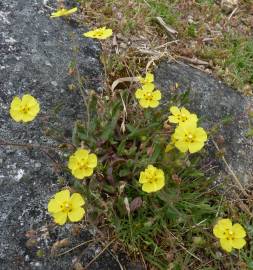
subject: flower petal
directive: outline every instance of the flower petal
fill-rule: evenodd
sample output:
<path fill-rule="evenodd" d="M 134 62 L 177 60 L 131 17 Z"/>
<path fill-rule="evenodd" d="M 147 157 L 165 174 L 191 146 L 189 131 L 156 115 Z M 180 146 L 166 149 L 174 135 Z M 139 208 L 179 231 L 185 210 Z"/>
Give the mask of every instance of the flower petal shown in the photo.
<path fill-rule="evenodd" d="M 190 113 L 189 118 L 188 120 L 193 122 L 197 122 L 198 120 L 198 118 L 196 114 L 191 114 Z"/>
<path fill-rule="evenodd" d="M 60 224 L 58 225 L 62 225 L 66 223 L 67 219 L 67 213 L 65 212 L 59 212 L 57 213 L 53 213 L 53 215 L 55 223 Z"/>
<path fill-rule="evenodd" d="M 17 121 L 15 122 L 20 122 L 22 119 L 22 113 L 21 115 L 20 111 L 11 109 L 10 112 L 10 114 L 13 120 Z"/>
<path fill-rule="evenodd" d="M 29 122 L 33 120 L 36 116 L 37 115 L 33 115 L 26 113 L 28 114 L 22 114 L 22 121 L 25 122 Z"/>
<path fill-rule="evenodd" d="M 203 128 L 197 128 L 195 132 L 196 138 L 198 141 L 200 140 L 204 142 L 207 140 L 207 134 Z"/>
<path fill-rule="evenodd" d="M 232 228 L 232 221 L 229 219 L 221 219 L 217 222 L 217 226 L 218 225 L 224 228 L 224 229 L 228 229 L 231 230 Z"/>
<path fill-rule="evenodd" d="M 164 180 L 160 179 L 157 181 L 145 183 L 142 186 L 142 190 L 145 192 L 149 193 L 158 191 L 163 188 L 165 184 Z"/>
<path fill-rule="evenodd" d="M 145 82 L 148 83 L 152 83 L 154 80 L 154 75 L 153 74 L 148 72 L 146 75 Z"/>
<path fill-rule="evenodd" d="M 227 237 L 226 229 L 225 229 L 221 226 L 217 224 L 216 224 L 213 229 L 213 234 L 218 238 L 222 238 L 222 239 Z"/>
<path fill-rule="evenodd" d="M 70 221 L 75 222 L 80 221 L 83 217 L 85 213 L 84 209 L 81 207 L 75 207 L 77 208 L 73 208 L 72 211 L 68 212 L 68 216 L 70 220 Z"/>
<path fill-rule="evenodd" d="M 147 182 L 147 178 L 145 172 L 142 171 L 140 174 L 139 183 L 143 184 Z"/>
<path fill-rule="evenodd" d="M 188 148 L 188 143 L 187 143 L 183 141 L 176 141 L 175 144 L 176 148 L 177 148 L 183 153 L 187 152 Z"/>
<path fill-rule="evenodd" d="M 232 230 L 234 233 L 235 238 L 244 238 L 246 235 L 246 233 L 243 227 L 238 223 L 237 223 L 233 225 Z"/>
<path fill-rule="evenodd" d="M 159 101 L 154 100 L 150 100 L 149 103 L 149 107 L 154 108 L 155 108 L 159 105 Z"/>
<path fill-rule="evenodd" d="M 138 99 L 142 99 L 144 96 L 144 91 L 143 90 L 139 88 L 140 89 L 137 89 L 135 93 L 135 97 Z"/>
<path fill-rule="evenodd" d="M 232 240 L 227 240 L 226 238 L 224 239 L 220 239 L 220 242 L 221 246 L 225 251 L 230 252 L 232 251 Z"/>
<path fill-rule="evenodd" d="M 48 204 L 48 212 L 51 213 L 56 213 L 61 211 L 60 203 L 56 200 L 54 198 L 50 200 Z"/>
<path fill-rule="evenodd" d="M 169 122 L 172 123 L 178 123 L 179 122 L 178 118 L 173 115 L 172 115 L 168 117 Z"/>
<path fill-rule="evenodd" d="M 188 117 L 190 116 L 190 113 L 186 108 L 182 107 L 181 110 L 181 114 L 183 114 Z"/>
<path fill-rule="evenodd" d="M 144 108 L 148 108 L 149 106 L 149 101 L 145 99 L 140 99 L 139 102 L 140 106 Z"/>
<path fill-rule="evenodd" d="M 166 153 L 169 152 L 175 148 L 175 147 L 174 143 L 171 142 L 166 146 L 165 151 Z"/>
<path fill-rule="evenodd" d="M 161 98 L 161 92 L 159 90 L 155 90 L 153 93 L 153 99 L 158 100 L 162 99 Z"/>
<path fill-rule="evenodd" d="M 89 154 L 88 159 L 88 161 L 87 166 L 91 168 L 95 168 L 97 165 L 97 156 L 94 154 Z"/>
<path fill-rule="evenodd" d="M 78 169 L 80 168 L 73 170 L 72 169 L 72 174 L 78 179 L 84 179 L 82 178 L 90 176 L 93 174 L 93 170 L 92 168 L 88 168 L 88 167 L 84 169 Z"/>
<path fill-rule="evenodd" d="M 26 95 L 23 95 L 22 99 L 22 103 L 26 104 L 30 105 L 29 104 L 33 105 L 37 103 L 36 99 L 32 96 L 28 94 L 24 94 Z"/>
<path fill-rule="evenodd" d="M 149 83 L 145 84 L 142 86 L 143 90 L 147 91 L 148 92 L 152 92 L 154 90 L 155 86 L 153 83 Z"/>
<path fill-rule="evenodd" d="M 63 190 L 59 192 L 57 192 L 54 196 L 54 198 L 60 205 L 62 202 L 69 201 L 70 197 L 70 191 L 68 189 L 64 189 L 66 190 Z"/>
<path fill-rule="evenodd" d="M 232 240 L 232 247 L 236 249 L 240 249 L 246 245 L 246 243 L 245 239 L 241 238 L 234 238 L 236 239 Z"/>
<path fill-rule="evenodd" d="M 169 111 L 170 109 L 170 111 L 173 115 L 177 115 L 180 114 L 180 109 L 178 107 L 174 106 L 173 106 L 171 107 L 170 107 Z"/>
<path fill-rule="evenodd" d="M 189 143 L 188 148 L 189 146 L 189 152 L 191 153 L 195 153 L 201 150 L 204 146 L 204 142 L 196 142 L 192 143 Z"/>
<path fill-rule="evenodd" d="M 78 193 L 73 193 L 70 199 L 71 205 L 72 203 L 73 208 L 79 207 L 85 204 L 85 202 L 82 196 Z"/>
<path fill-rule="evenodd" d="M 88 158 L 89 151 L 88 150 L 79 148 L 74 154 L 74 156 L 78 159 L 82 160 L 83 161 L 87 160 Z"/>
<path fill-rule="evenodd" d="M 77 161 L 76 157 L 73 155 L 69 157 L 68 166 L 68 167 L 70 170 L 74 170 L 78 168 L 79 167 Z"/>

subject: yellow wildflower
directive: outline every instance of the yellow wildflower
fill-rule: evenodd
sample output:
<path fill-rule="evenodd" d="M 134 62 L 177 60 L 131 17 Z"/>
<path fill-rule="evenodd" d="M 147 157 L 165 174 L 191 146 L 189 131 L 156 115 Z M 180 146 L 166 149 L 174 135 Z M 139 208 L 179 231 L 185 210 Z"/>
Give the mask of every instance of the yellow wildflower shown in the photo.
<path fill-rule="evenodd" d="M 188 149 L 190 153 L 194 153 L 200 151 L 203 147 L 206 140 L 207 142 L 207 135 L 204 129 L 202 128 L 198 128 L 196 122 L 188 121 L 176 127 L 174 135 L 173 136 L 176 141 L 175 140 L 175 145 L 180 151 L 184 153 L 188 151 Z"/>
<path fill-rule="evenodd" d="M 83 35 L 86 37 L 97 39 L 101 39 L 101 40 L 109 38 L 113 34 L 112 29 L 108 29 L 105 27 L 101 27 L 103 28 L 98 28 L 88 32 L 84 33 Z"/>
<path fill-rule="evenodd" d="M 135 96 L 139 101 L 140 106 L 144 108 L 148 108 L 149 107 L 154 108 L 158 106 L 159 105 L 159 101 L 161 98 L 161 92 L 158 90 L 153 91 L 155 87 L 154 84 L 150 83 L 143 85 L 142 88 L 137 89 L 135 93 Z"/>
<path fill-rule="evenodd" d="M 173 106 L 170 108 L 170 112 L 173 114 L 168 118 L 169 122 L 179 124 L 185 123 L 187 121 L 197 122 L 198 120 L 197 115 L 195 114 L 191 114 L 187 109 L 183 108 L 185 107 L 179 108 L 175 106 Z"/>
<path fill-rule="evenodd" d="M 53 217 L 56 224 L 62 225 L 66 223 L 68 217 L 71 222 L 75 222 L 80 221 L 83 217 L 85 213 L 85 211 L 82 206 L 86 203 L 85 202 L 82 196 L 78 193 L 73 193 L 70 198 L 70 191 L 68 190 L 62 190 L 64 191 L 57 192 L 51 200 L 49 201 L 48 206 L 48 211 Z"/>
<path fill-rule="evenodd" d="M 97 156 L 94 154 L 89 154 L 89 151 L 84 149 L 78 149 L 74 154 L 70 156 L 68 164 L 68 168 L 70 169 L 72 174 L 78 179 L 82 179 L 85 177 L 91 176 L 93 173 L 94 168 L 97 166 Z"/>
<path fill-rule="evenodd" d="M 238 223 L 232 225 L 232 221 L 229 219 L 222 219 L 218 221 L 218 223 L 214 226 L 213 231 L 214 235 L 218 238 L 219 238 L 221 246 L 225 251 L 230 252 L 231 252 L 233 248 L 237 249 L 241 249 L 246 243 L 245 239 L 246 233 L 243 227 Z"/>
<path fill-rule="evenodd" d="M 151 73 L 147 73 L 145 78 L 144 78 L 140 76 L 137 77 L 140 83 L 144 85 L 144 84 L 153 83 L 154 81 L 154 75 Z"/>
<path fill-rule="evenodd" d="M 152 165 L 148 165 L 148 166 L 145 170 L 140 173 L 139 183 L 143 184 L 142 185 L 142 190 L 148 193 L 155 192 L 163 188 L 165 184 L 165 178 L 163 170 L 157 168 Z"/>
<path fill-rule="evenodd" d="M 66 9 L 64 8 L 60 9 L 55 12 L 52 13 L 50 17 L 51 18 L 61 17 L 64 16 L 68 16 L 76 12 L 77 11 L 77 7 L 75 7 L 71 9 Z"/>
<path fill-rule="evenodd" d="M 18 97 L 14 97 L 14 98 L 11 103 L 10 108 L 10 114 L 13 119 L 17 122 L 21 122 L 21 121 L 25 122 L 29 122 L 33 120 L 36 117 L 40 110 L 40 106 L 38 102 L 33 96 L 26 94 L 21 99 Z"/>

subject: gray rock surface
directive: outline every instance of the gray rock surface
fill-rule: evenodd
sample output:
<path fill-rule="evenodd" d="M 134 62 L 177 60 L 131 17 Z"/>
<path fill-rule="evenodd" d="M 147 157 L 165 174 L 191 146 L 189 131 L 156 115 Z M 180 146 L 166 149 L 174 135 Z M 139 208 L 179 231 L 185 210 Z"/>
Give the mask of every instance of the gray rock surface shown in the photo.
<path fill-rule="evenodd" d="M 44 0 L 0 0 L 0 140 L 15 143 L 27 143 L 49 145 L 53 146 L 58 142 L 45 136 L 45 128 L 51 127 L 65 135 L 66 140 L 71 141 L 71 132 L 75 120 L 83 117 L 83 104 L 78 91 L 70 91 L 67 86 L 75 80 L 67 74 L 69 65 L 75 58 L 73 48 L 78 47 L 78 66 L 81 74 L 85 79 L 85 88 L 97 90 L 102 86 L 103 72 L 99 59 L 100 48 L 99 44 L 89 39 L 82 38 L 81 34 L 87 29 L 83 27 L 79 27 L 74 21 L 61 19 L 49 19 L 51 10 L 43 5 Z M 56 166 L 57 161 L 66 159 L 58 153 L 47 149 L 42 150 L 0 146 L 0 270 L 32 269 L 55 270 L 73 269 L 73 265 L 78 262 L 85 266 L 102 248 L 97 245 L 85 245 L 56 259 L 51 257 L 51 247 L 56 241 L 69 238 L 69 245 L 61 250 L 63 251 L 94 237 L 88 229 L 81 227 L 79 234 L 70 234 L 75 226 L 68 224 L 61 227 L 53 225 L 52 220 L 46 212 L 48 199 L 63 186 L 57 183 L 58 177 L 64 177 L 68 182 L 68 175 L 64 175 Z M 9 106 L 14 95 L 22 95 L 27 92 L 38 98 L 41 105 L 41 113 L 33 122 L 26 125 L 14 122 L 9 115 Z M 119 265 L 107 251 L 88 269 L 119 269 Z M 52 117 L 52 111 L 57 108 L 59 112 Z"/>
<path fill-rule="evenodd" d="M 180 85 L 176 91 L 183 93 L 189 89 L 189 109 L 201 116 L 202 126 L 209 129 L 216 126 L 220 127 L 215 137 L 215 141 L 219 137 L 225 140 L 223 144 L 219 147 L 225 150 L 225 158 L 233 169 L 237 176 L 244 185 L 252 185 L 253 181 L 253 138 L 245 136 L 249 128 L 249 110 L 253 108 L 253 101 L 252 97 L 243 97 L 237 92 L 215 78 L 203 72 L 186 65 L 182 63 L 162 62 L 156 70 L 155 75 L 156 85 L 164 92 L 164 99 L 169 99 L 176 83 Z M 221 178 L 225 176 L 226 169 L 223 165 L 219 171 Z M 211 150 L 216 151 L 211 141 L 208 142 Z"/>

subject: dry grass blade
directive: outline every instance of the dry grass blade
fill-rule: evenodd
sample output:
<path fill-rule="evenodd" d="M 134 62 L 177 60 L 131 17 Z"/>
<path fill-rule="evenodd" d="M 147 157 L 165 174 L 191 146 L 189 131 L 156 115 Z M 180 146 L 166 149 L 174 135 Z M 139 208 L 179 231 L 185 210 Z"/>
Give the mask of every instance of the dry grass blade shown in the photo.
<path fill-rule="evenodd" d="M 100 252 L 86 265 L 84 269 L 86 269 L 95 261 L 104 253 L 115 240 L 114 238 L 113 240 L 108 243 L 101 251 L 102 252 Z"/>
<path fill-rule="evenodd" d="M 237 186 L 242 192 L 247 199 L 248 195 L 241 183 L 237 176 L 236 175 L 231 167 L 228 163 L 224 156 L 221 157 L 229 172 L 233 178 L 235 183 Z M 217 150 L 217 151 L 221 151 L 220 150 L 217 144 L 213 139 L 212 141 L 214 145 Z"/>
<path fill-rule="evenodd" d="M 134 82 L 138 82 L 139 81 L 137 77 L 122 77 L 124 78 L 120 78 L 114 81 L 111 87 L 112 93 L 118 85 L 119 84 L 125 82 L 132 82 L 130 83 Z"/>
<path fill-rule="evenodd" d="M 178 32 L 170 26 L 166 24 L 162 18 L 160 17 L 156 17 L 157 22 L 163 27 L 169 36 L 173 39 L 175 39 L 176 35 L 177 37 Z"/>
<path fill-rule="evenodd" d="M 171 232 L 168 230 L 169 234 L 171 234 L 172 237 L 176 240 L 177 240 L 178 243 L 181 248 L 187 253 L 199 261 L 202 262 L 202 261 L 199 257 L 192 253 L 186 248 L 184 247 L 183 243 L 181 243 L 177 237 Z"/>
<path fill-rule="evenodd" d="M 198 65 L 209 66 L 210 64 L 211 63 L 195 58 L 190 58 L 183 56 L 178 56 L 178 58 L 186 61 L 192 64 Z"/>
<path fill-rule="evenodd" d="M 56 257 L 59 257 L 64 255 L 82 246 L 95 241 L 94 239 L 90 240 L 89 240 L 82 243 L 64 252 L 57 255 Z"/>

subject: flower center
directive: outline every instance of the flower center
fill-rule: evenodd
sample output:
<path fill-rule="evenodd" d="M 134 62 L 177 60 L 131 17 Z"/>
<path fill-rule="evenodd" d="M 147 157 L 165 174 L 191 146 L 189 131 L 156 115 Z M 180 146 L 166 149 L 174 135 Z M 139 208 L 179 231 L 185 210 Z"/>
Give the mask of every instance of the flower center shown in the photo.
<path fill-rule="evenodd" d="M 66 202 L 65 202 L 60 205 L 62 212 L 68 212 L 72 211 L 72 204 L 68 201 Z"/>
<path fill-rule="evenodd" d="M 189 143 L 193 143 L 195 139 L 193 134 L 189 133 L 190 134 L 185 134 L 185 141 Z"/>
<path fill-rule="evenodd" d="M 100 31 L 97 31 L 96 35 L 99 36 L 99 37 L 104 35 L 104 31 L 102 30 L 98 30 Z"/>
<path fill-rule="evenodd" d="M 24 114 L 27 114 L 29 112 L 30 108 L 26 105 L 24 105 L 21 110 Z"/>
<path fill-rule="evenodd" d="M 145 93 L 144 96 L 146 99 L 147 100 L 151 101 L 153 98 L 153 97 L 152 93 L 148 92 L 149 93 Z"/>
<path fill-rule="evenodd" d="M 184 122 L 188 119 L 186 115 L 184 114 L 182 114 L 181 117 L 181 121 Z"/>
<path fill-rule="evenodd" d="M 234 240 L 235 236 L 234 238 L 234 232 L 231 230 L 227 229 L 224 233 L 226 235 L 226 239 L 229 240 Z"/>
<path fill-rule="evenodd" d="M 78 166 L 79 170 L 84 170 L 88 168 L 87 163 L 85 162 L 78 162 Z"/>

